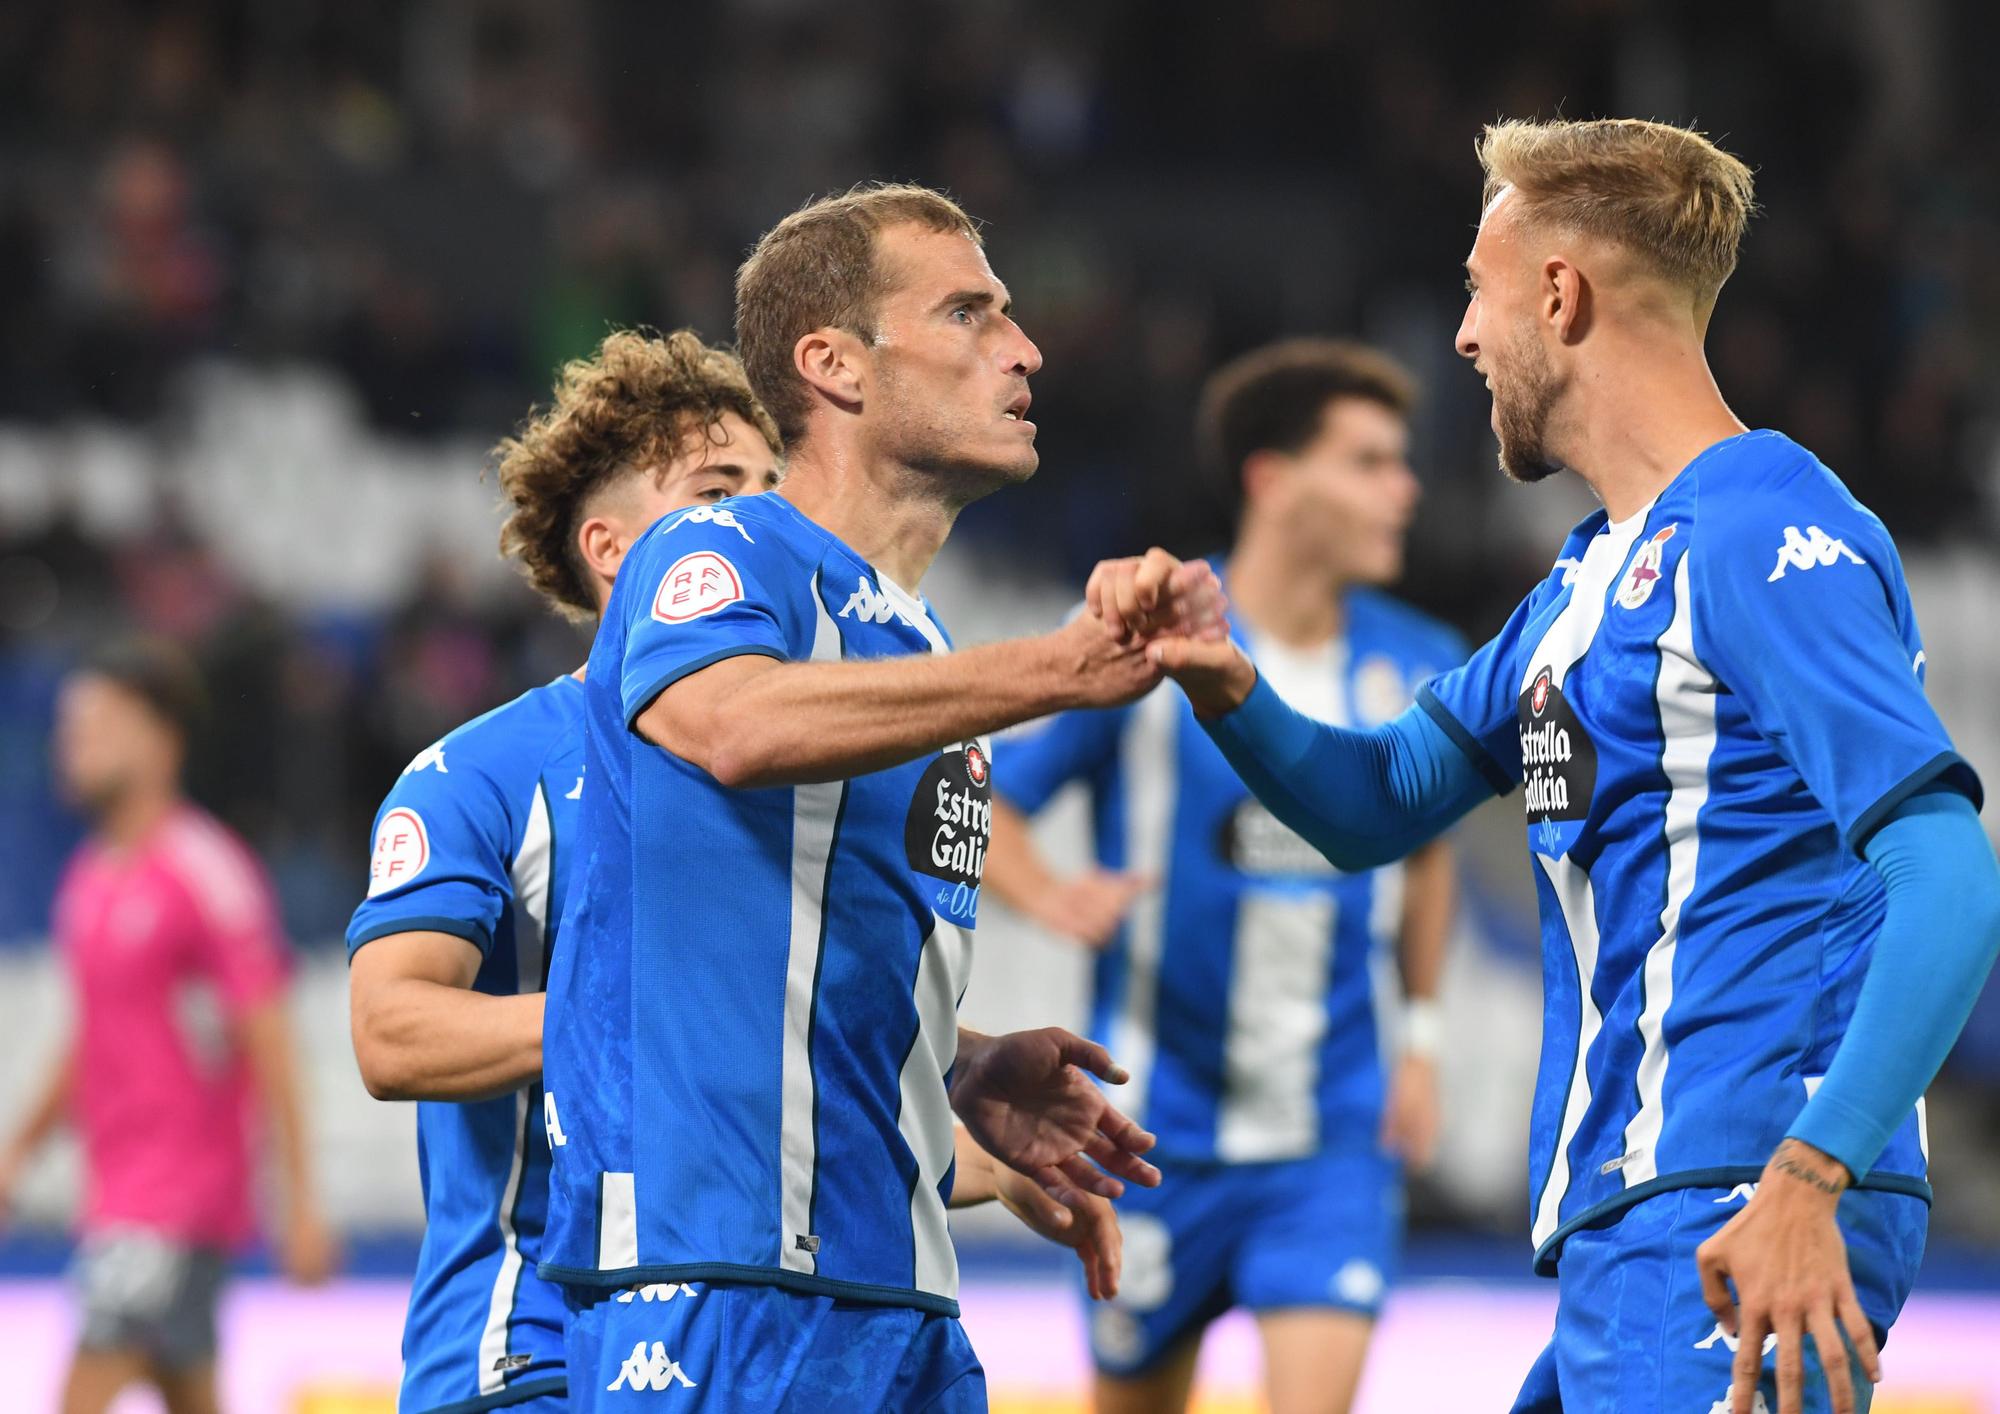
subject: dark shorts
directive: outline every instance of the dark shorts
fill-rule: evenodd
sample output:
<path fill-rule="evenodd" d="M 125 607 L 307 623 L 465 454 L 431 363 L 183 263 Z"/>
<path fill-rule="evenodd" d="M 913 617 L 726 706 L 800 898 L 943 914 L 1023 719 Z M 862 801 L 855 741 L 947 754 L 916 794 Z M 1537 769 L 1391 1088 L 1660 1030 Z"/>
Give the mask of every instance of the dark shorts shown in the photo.
<path fill-rule="evenodd" d="M 132 1351 L 167 1369 L 187 1369 L 212 1362 L 216 1353 L 217 1307 L 228 1270 L 228 1257 L 219 1249 L 189 1245 L 160 1234 L 136 1228 L 111 1228 L 84 1237 L 70 1270 L 82 1307 L 80 1346 L 87 1351 Z"/>

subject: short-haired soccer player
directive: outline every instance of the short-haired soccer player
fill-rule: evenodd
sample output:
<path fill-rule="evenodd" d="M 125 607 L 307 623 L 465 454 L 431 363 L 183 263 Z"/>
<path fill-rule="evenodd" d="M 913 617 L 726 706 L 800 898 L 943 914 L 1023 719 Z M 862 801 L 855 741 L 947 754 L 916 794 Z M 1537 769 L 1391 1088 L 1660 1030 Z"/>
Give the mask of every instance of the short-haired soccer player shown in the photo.
<path fill-rule="evenodd" d="M 561 1293 L 536 1275 L 546 1211 L 549 1138 L 540 1082 L 543 991 L 563 905 L 585 845 L 575 829 L 584 789 L 581 680 L 566 674 L 452 732 L 412 761 L 378 812 L 369 894 L 350 925 L 352 1036 L 365 1083 L 379 1099 L 417 1099 L 427 1227 L 405 1326 L 402 1410 L 566 1409 Z M 778 436 L 733 357 L 684 330 L 662 337 L 620 331 L 561 372 L 552 405 L 499 447 L 498 478 L 510 508 L 501 546 L 543 598 L 578 623 L 597 619 L 630 545 L 664 514 L 769 489 L 781 476 Z M 954 1205 L 1000 1196 L 1037 1229 L 1078 1245 L 1094 1283 L 1116 1287 L 1117 1229 L 1103 1200 L 1072 1221 L 1026 1177 L 996 1172 L 983 1152 L 963 1141 Z"/>
<path fill-rule="evenodd" d="M 1537 1267 L 1560 1281 L 1555 1337 L 1520 1392 L 1518 1410 L 1862 1410 L 1880 1373 L 1878 1346 L 1909 1293 L 1924 1246 L 1928 1193 L 1921 1099 L 2000 949 L 2000 872 L 1975 814 L 1981 787 L 1923 696 L 1924 656 L 1900 562 L 1888 532 L 1811 453 L 1775 430 L 1747 430 L 1721 398 L 1702 341 L 1752 207 L 1750 171 L 1696 133 L 1652 122 L 1502 122 L 1478 145 L 1487 180 L 1458 349 L 1488 379 L 1504 469 L 1524 481 L 1571 469 L 1601 498 L 1498 637 L 1421 693 L 1418 708 L 1371 734 L 1322 727 L 1292 711 L 1238 650 L 1170 641 L 1151 650 L 1178 675 L 1217 742 L 1274 811 L 1344 866 L 1393 859 L 1489 795 L 1524 786 L 1525 834 L 1542 908 L 1546 1000 L 1543 1061 L 1532 1114 L 1532 1214 Z M 1174 567 L 1161 557 L 1106 569 L 1095 589 L 1121 623 Z"/>
<path fill-rule="evenodd" d="M 765 235 L 737 275 L 737 330 L 748 376 L 785 438 L 788 478 L 777 492 L 669 518 L 631 550 L 595 640 L 587 681 L 587 854 L 551 974 L 544 1049 L 554 1155 L 544 1275 L 567 1285 L 573 1406 L 617 1408 L 651 1399 L 680 1408 L 984 1409 L 984 1377 L 957 1322 L 957 1266 L 945 1220 L 956 1112 L 995 1156 L 1065 1196 L 1154 1180 L 1144 1132 L 1116 1112 L 1084 1074 L 1121 1075 L 1102 1048 L 1055 1029 L 987 1038 L 957 1027 L 990 820 L 994 729 L 1056 710 L 1124 701 L 1154 686 L 1159 672 L 1088 615 L 1054 635 L 954 652 L 917 587 L 964 505 L 1036 469 L 1027 380 L 1040 364 L 966 214 L 942 195 L 916 187 L 868 187 L 806 206 Z M 1220 630 L 1211 573 L 1191 566 L 1197 627 Z M 661 1283 L 689 1291 L 667 1303 L 630 1299 Z"/>
<path fill-rule="evenodd" d="M 1121 1299 L 1096 1311 L 1091 1328 L 1099 1411 L 1164 1411 L 1185 1407 L 1205 1325 L 1235 1305 L 1257 1313 L 1273 1414 L 1347 1410 L 1400 1243 L 1402 1161 L 1426 1163 L 1436 1138 L 1436 992 L 1454 903 L 1450 847 L 1434 841 L 1401 865 L 1344 874 L 1268 812 L 1204 735 L 1182 693 L 1162 687 L 1127 708 L 1069 713 L 1005 741 L 987 880 L 995 894 L 1053 929 L 1104 949 L 1096 960 L 1092 1034 L 1123 1058 L 1133 1077 L 1119 1101 L 1159 1139 L 1160 1188 L 1129 1192 L 1119 1205 L 1130 1260 Z M 1409 706 L 1417 685 L 1466 658 L 1456 634 L 1381 591 L 1401 574 L 1405 536 L 1421 492 L 1406 455 L 1414 384 L 1395 362 L 1364 345 L 1298 338 L 1249 352 L 1214 374 L 1201 401 L 1199 439 L 1226 485 L 1237 532 L 1219 572 L 1231 603 L 1232 626 L 1288 701 L 1318 720 L 1363 727 L 1384 723 Z M 1099 868 L 1063 879 L 1040 859 L 1022 821 L 1070 781 L 1088 788 Z M 1393 951 L 1409 1005 L 1402 1019 L 1377 1007 Z M 1394 1035 L 1400 1057 L 1385 1077 L 1385 1040 Z"/>
<path fill-rule="evenodd" d="M 182 794 L 182 765 L 205 708 L 196 668 L 180 650 L 160 641 L 135 640 L 109 646 L 71 674 L 61 688 L 54 745 L 61 786 L 90 819 L 91 833 L 64 873 L 53 909 L 55 940 L 73 987 L 73 1035 L 19 1132 L 0 1157 L 0 1207 L 27 1156 L 67 1113 L 81 1132 L 85 1179 L 76 1272 L 82 1307 L 79 1342 L 63 1397 L 64 1414 L 98 1414 L 130 1383 L 154 1384 L 172 1414 L 203 1414 L 216 1408 L 217 1307 L 231 1257 L 255 1228 L 252 1151 L 259 1118 L 278 1170 L 283 1211 L 275 1242 L 284 1270 L 296 1280 L 317 1281 L 331 1273 L 337 1249 L 321 1216 L 311 1169 L 286 999 L 287 954 L 270 881 L 245 843 Z"/>

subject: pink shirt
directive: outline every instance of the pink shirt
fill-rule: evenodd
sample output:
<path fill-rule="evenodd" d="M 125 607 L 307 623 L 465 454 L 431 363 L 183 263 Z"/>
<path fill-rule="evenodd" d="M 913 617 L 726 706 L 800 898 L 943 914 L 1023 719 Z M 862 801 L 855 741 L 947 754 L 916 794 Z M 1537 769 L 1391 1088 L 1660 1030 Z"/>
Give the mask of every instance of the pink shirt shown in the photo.
<path fill-rule="evenodd" d="M 232 1023 L 282 991 L 286 959 L 269 882 L 245 845 L 206 812 L 180 805 L 137 847 L 120 852 L 87 842 L 70 861 L 55 901 L 54 928 L 77 998 L 75 1117 L 80 1127 L 88 1178 L 82 1221 L 86 1232 L 117 1225 L 139 1226 L 193 1244 L 232 1246 L 247 1240 L 254 1226 L 251 1186 L 252 1097 L 247 1064 Z"/>

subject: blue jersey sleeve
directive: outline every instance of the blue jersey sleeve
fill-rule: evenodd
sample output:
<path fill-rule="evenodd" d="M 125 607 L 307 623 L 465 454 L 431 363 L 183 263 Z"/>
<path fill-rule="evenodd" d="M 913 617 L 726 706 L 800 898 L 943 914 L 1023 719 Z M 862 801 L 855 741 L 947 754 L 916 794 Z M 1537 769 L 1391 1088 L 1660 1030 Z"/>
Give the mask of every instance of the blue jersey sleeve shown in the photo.
<path fill-rule="evenodd" d="M 1760 497 L 1703 518 L 1689 568 L 1696 654 L 1743 705 L 1754 727 L 1795 771 L 1856 852 L 1896 805 L 1936 779 L 1980 802 L 1981 783 L 1958 752 L 1923 692 L 1923 653 L 1900 561 L 1886 529 L 1822 470 L 1789 482 L 1784 500 Z"/>
<path fill-rule="evenodd" d="M 1522 779 L 1518 717 L 1520 640 L 1544 593 L 1546 584 L 1522 601 L 1498 634 L 1458 666 L 1418 688 L 1417 703 L 1464 753 L 1497 794 L 1507 795 Z"/>
<path fill-rule="evenodd" d="M 351 918 L 347 934 L 349 954 L 377 938 L 400 932 L 433 931 L 464 938 L 485 954 L 492 949 L 495 926 L 512 896 L 510 861 L 524 821 L 518 819 L 504 786 L 469 749 L 448 738 L 420 754 L 397 781 L 377 814 L 367 896 Z"/>
<path fill-rule="evenodd" d="M 624 600 L 625 648 L 619 688 L 628 725 L 668 686 L 723 659 L 750 653 L 784 660 L 806 655 L 797 651 L 800 625 L 810 623 L 809 580 L 796 555 L 785 547 L 773 526 L 752 516 L 737 517 L 729 501 L 676 514 L 649 531 L 620 573 L 636 575 L 631 596 Z"/>
<path fill-rule="evenodd" d="M 1027 814 L 1037 813 L 1064 784 L 1097 774 L 1116 754 L 1119 734 L 1130 708 L 1070 711 L 1043 720 L 1002 738 L 996 749 L 994 788 L 1006 801 Z"/>

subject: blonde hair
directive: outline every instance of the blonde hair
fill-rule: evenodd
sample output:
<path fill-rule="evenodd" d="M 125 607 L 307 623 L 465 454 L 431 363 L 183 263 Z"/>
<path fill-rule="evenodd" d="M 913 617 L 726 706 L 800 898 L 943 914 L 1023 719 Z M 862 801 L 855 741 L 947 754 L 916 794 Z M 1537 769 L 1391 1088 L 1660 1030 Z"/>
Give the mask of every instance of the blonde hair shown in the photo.
<path fill-rule="evenodd" d="M 886 279 L 875 257 L 879 232 L 905 223 L 982 242 L 976 222 L 943 193 L 914 184 L 860 184 L 845 193 L 815 200 L 783 219 L 761 238 L 736 275 L 736 334 L 747 376 L 788 445 L 802 434 L 812 397 L 792 358 L 799 338 L 819 328 L 841 328 L 866 340 L 872 339 L 879 300 L 886 291 Z"/>
<path fill-rule="evenodd" d="M 1568 230 L 1617 242 L 1673 283 L 1689 288 L 1701 302 L 1710 302 L 1736 267 L 1741 239 L 1754 207 L 1751 169 L 1696 131 L 1642 119 L 1506 121 L 1486 126 L 1475 148 L 1486 177 L 1482 205 L 1488 205 L 1502 188 L 1513 188 L 1525 216 Z"/>
<path fill-rule="evenodd" d="M 575 537 L 586 502 L 597 490 L 626 475 L 644 472 L 657 476 L 699 436 L 710 436 L 724 414 L 735 413 L 759 432 L 775 453 L 781 449 L 776 427 L 752 393 L 740 363 L 728 350 L 707 346 L 691 329 L 662 335 L 627 330 L 608 335 L 590 358 L 569 361 L 559 372 L 552 408 L 532 414 L 518 433 L 496 445 L 497 478 L 510 512 L 500 531 L 500 553 L 514 560 L 528 583 L 566 617 L 583 621 L 596 614 L 598 605 Z"/>

